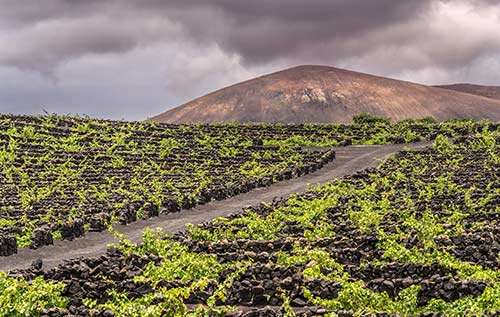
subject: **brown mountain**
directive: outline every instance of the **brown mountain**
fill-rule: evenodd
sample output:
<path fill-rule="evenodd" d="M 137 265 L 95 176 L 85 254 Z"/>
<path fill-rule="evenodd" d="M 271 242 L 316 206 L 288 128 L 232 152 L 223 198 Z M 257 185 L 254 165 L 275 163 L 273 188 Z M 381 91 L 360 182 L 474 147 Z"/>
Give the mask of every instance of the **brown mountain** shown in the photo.
<path fill-rule="evenodd" d="M 388 117 L 398 120 L 431 116 L 439 120 L 454 118 L 466 118 L 500 120 L 500 101 L 464 93 L 381 77 L 325 66 L 299 66 L 242 82 L 213 92 L 170 110 L 153 118 L 156 122 L 175 123 L 216 122 L 270 122 L 293 123 L 318 122 L 330 123 L 339 122 L 350 122 L 353 115 L 364 113 Z"/>
<path fill-rule="evenodd" d="M 500 86 L 485 86 L 465 83 L 463 84 L 457 84 L 447 85 L 433 86 L 435 87 L 453 90 L 470 94 L 486 97 L 488 98 L 500 100 Z"/>

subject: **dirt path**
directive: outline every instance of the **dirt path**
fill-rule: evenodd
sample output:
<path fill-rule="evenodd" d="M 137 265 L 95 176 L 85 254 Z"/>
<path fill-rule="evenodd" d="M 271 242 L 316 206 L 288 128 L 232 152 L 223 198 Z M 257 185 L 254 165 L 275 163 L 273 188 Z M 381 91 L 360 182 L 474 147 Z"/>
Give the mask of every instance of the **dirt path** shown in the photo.
<path fill-rule="evenodd" d="M 336 149 L 336 159 L 319 170 L 304 176 L 280 182 L 264 188 L 258 188 L 246 193 L 221 201 L 215 201 L 188 210 L 184 210 L 179 213 L 165 215 L 145 220 L 140 220 L 126 226 L 118 225 L 114 227 L 135 242 L 140 242 L 143 230 L 147 227 L 162 227 L 165 232 L 175 232 L 183 229 L 186 223 L 199 224 L 220 216 L 225 216 L 239 211 L 246 206 L 259 204 L 264 201 L 270 201 L 275 197 L 284 197 L 306 190 L 309 183 L 314 184 L 327 182 L 332 179 L 341 177 L 372 166 L 376 165 L 377 161 L 406 148 L 415 149 L 427 146 L 431 142 L 421 142 L 412 144 L 398 145 L 350 146 Z M 0 257 L 0 271 L 7 271 L 29 267 L 34 260 L 43 259 L 44 269 L 53 267 L 67 259 L 83 256 L 87 257 L 98 256 L 105 252 L 107 244 L 116 242 L 114 236 L 108 232 L 89 232 L 84 237 L 71 241 L 55 241 L 54 245 L 34 250 L 26 249 L 20 249 L 18 254 L 7 257 Z"/>

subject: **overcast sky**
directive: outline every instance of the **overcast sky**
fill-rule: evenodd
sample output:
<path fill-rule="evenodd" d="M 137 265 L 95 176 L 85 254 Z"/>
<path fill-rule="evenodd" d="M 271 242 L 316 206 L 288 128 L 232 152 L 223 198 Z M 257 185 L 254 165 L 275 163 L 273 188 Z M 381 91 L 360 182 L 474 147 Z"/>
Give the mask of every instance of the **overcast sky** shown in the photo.
<path fill-rule="evenodd" d="M 36 114 L 45 111 L 63 114 L 78 113 L 103 118 L 141 120 L 216 89 L 260 75 L 300 64 L 321 64 L 430 84 L 469 82 L 490 85 L 500 85 L 500 0 L 243 0 L 0 0 L 0 113 Z"/>

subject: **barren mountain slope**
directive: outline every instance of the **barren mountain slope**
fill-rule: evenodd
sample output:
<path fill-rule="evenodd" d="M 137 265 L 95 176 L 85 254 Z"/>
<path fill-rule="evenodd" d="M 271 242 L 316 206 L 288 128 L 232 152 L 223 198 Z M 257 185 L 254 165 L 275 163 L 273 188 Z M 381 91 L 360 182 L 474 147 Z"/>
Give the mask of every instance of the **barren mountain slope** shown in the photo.
<path fill-rule="evenodd" d="M 471 84 L 451 84 L 453 85 L 448 85 L 434 86 L 437 87 L 462 92 L 470 94 L 477 95 L 489 98 L 500 100 L 500 86 L 487 86 Z"/>
<path fill-rule="evenodd" d="M 216 122 L 270 122 L 293 123 L 316 122 L 350 122 L 353 115 L 363 113 L 389 117 L 395 120 L 432 116 L 440 120 L 455 118 L 467 118 L 500 120 L 500 101 L 459 92 L 381 77 L 325 66 L 298 66 L 243 82 L 211 93 L 152 118 L 156 122 L 175 123 Z"/>

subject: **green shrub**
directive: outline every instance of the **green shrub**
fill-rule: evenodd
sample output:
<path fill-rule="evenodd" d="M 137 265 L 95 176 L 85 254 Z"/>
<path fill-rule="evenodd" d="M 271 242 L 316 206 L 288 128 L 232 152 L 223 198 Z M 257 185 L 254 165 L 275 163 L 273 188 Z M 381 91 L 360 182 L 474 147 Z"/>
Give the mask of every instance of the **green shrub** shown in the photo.
<path fill-rule="evenodd" d="M 369 114 L 360 114 L 353 116 L 353 122 L 356 124 L 377 124 L 375 123 L 389 124 L 391 119 L 387 118 L 373 115 Z"/>
<path fill-rule="evenodd" d="M 21 278 L 8 277 L 5 272 L 0 272 L 0 317 L 25 317 L 39 316 L 40 309 L 57 308 L 66 308 L 67 303 L 67 299 L 61 295 L 64 285 L 62 284 L 55 284 L 47 282 L 41 277 L 37 277 L 33 281 L 29 282 Z"/>

